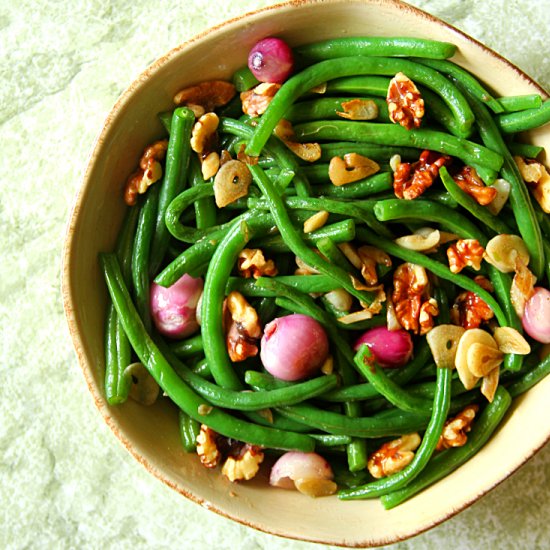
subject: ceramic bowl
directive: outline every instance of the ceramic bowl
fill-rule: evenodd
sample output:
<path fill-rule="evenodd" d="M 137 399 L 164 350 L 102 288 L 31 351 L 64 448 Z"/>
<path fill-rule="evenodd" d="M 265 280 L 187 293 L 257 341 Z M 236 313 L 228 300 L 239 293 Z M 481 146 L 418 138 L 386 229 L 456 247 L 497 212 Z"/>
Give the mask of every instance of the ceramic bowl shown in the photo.
<path fill-rule="evenodd" d="M 312 499 L 295 492 L 268 488 L 265 477 L 236 485 L 200 465 L 195 454 L 184 454 L 179 439 L 176 408 L 164 398 L 149 409 L 130 401 L 121 406 L 109 407 L 103 395 L 104 317 L 107 293 L 98 265 L 98 252 L 112 250 L 125 209 L 121 190 L 128 175 L 133 171 L 144 147 L 164 134 L 156 114 L 171 107 L 173 94 L 187 85 L 214 78 L 227 78 L 246 61 L 248 49 L 259 39 L 275 34 L 295 45 L 346 35 L 396 35 L 395 21 L 399 21 L 399 34 L 454 42 L 460 49 L 454 60 L 478 76 L 499 94 L 545 93 L 521 71 L 490 50 L 444 22 L 400 2 L 389 0 L 299 0 L 264 9 L 232 20 L 207 31 L 176 48 L 152 64 L 122 95 L 108 116 L 93 151 L 70 219 L 64 255 L 63 293 L 67 318 L 79 361 L 91 393 L 106 422 L 125 446 L 151 473 L 188 498 L 216 512 L 241 523 L 279 536 L 345 546 L 376 546 L 411 537 L 458 513 L 515 471 L 549 439 L 550 376 L 516 401 L 499 430 L 481 452 L 451 475 L 395 509 L 386 512 L 377 500 L 342 502 L 335 497 Z M 550 148 L 550 130 L 532 132 L 532 141 Z"/>

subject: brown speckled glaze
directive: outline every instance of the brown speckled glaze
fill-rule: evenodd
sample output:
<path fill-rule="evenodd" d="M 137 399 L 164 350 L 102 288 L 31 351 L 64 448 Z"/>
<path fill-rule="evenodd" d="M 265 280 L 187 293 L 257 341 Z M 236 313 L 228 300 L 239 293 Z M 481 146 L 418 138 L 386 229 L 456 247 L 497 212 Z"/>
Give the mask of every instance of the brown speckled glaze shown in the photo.
<path fill-rule="evenodd" d="M 451 41 L 460 47 L 454 60 L 473 72 L 500 94 L 545 93 L 525 74 L 498 55 L 458 30 L 426 13 L 395 0 L 296 0 L 244 15 L 208 30 L 172 50 L 154 63 L 136 79 L 118 100 L 107 118 L 93 150 L 68 226 L 64 253 L 63 280 L 63 298 L 68 323 L 80 366 L 95 403 L 109 426 L 130 453 L 154 475 L 183 495 L 207 508 L 245 525 L 279 536 L 348 547 L 377 546 L 403 540 L 427 530 L 464 509 L 510 475 L 549 440 L 550 430 L 545 420 L 550 414 L 550 380 L 543 381 L 517 400 L 501 428 L 486 447 L 472 460 L 450 476 L 393 510 L 385 512 L 378 501 L 341 502 L 336 497 L 309 499 L 297 493 L 267 488 L 265 477 L 243 484 L 231 484 L 218 473 L 203 469 L 194 455 L 187 455 L 180 448 L 176 409 L 164 400 L 149 409 L 130 402 L 118 407 L 108 407 L 103 394 L 103 326 L 106 298 L 106 291 L 97 262 L 98 251 L 112 250 L 125 208 L 122 198 L 122 188 L 127 175 L 133 170 L 144 146 L 163 133 L 155 114 L 170 107 L 173 94 L 184 86 L 209 78 L 228 76 L 245 62 L 248 49 L 257 40 L 267 35 L 278 35 L 296 44 L 345 35 L 408 35 Z M 550 147 L 550 131 L 542 129 L 532 133 L 532 140 Z M 235 52 L 235 35 L 242 41 L 238 53 L 226 64 L 221 62 L 229 44 Z M 396 20 L 401 24 L 396 34 Z"/>

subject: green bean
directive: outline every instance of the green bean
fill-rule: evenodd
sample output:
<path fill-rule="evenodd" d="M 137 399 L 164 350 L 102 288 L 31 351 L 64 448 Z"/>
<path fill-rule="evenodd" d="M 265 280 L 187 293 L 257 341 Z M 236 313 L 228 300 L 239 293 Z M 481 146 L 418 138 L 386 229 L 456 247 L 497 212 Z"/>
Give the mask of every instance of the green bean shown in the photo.
<path fill-rule="evenodd" d="M 361 275 L 336 245 L 330 238 L 325 238 L 320 240 L 316 243 L 319 251 L 325 257 L 332 263 L 340 266 L 353 276 L 358 277 Z"/>
<path fill-rule="evenodd" d="M 452 112 L 462 130 L 468 131 L 474 123 L 474 116 L 464 97 L 450 81 L 436 71 L 410 61 L 400 59 L 379 57 L 344 57 L 319 62 L 287 80 L 276 94 L 258 123 L 246 150 L 249 155 L 258 156 L 265 145 L 277 123 L 292 103 L 301 95 L 313 87 L 331 79 L 346 76 L 362 74 L 371 74 L 394 75 L 401 70 L 411 78 L 425 85 L 440 95 Z"/>
<path fill-rule="evenodd" d="M 174 353 L 178 358 L 183 359 L 191 357 L 203 351 L 203 343 L 201 334 L 197 334 L 188 338 L 184 340 L 178 341 L 173 343 L 169 346 L 172 353 Z"/>
<path fill-rule="evenodd" d="M 249 90 L 254 87 L 260 83 L 250 70 L 247 64 L 234 72 L 232 80 L 235 87 L 238 92 L 243 92 Z"/>
<path fill-rule="evenodd" d="M 271 278 L 276 282 L 293 288 L 300 292 L 307 294 L 316 293 L 326 293 L 339 288 L 339 284 L 333 278 L 323 275 L 284 275 Z M 257 280 L 253 279 L 245 279 L 241 277 L 230 277 L 226 289 L 226 293 L 233 291 L 237 291 L 248 297 L 278 297 L 277 290 L 256 285 Z"/>
<path fill-rule="evenodd" d="M 173 115 L 173 111 L 164 111 L 166 112 L 162 112 L 157 115 L 161 123 L 167 132 L 170 133 L 172 119 Z"/>
<path fill-rule="evenodd" d="M 495 216 L 486 208 L 478 204 L 476 200 L 466 193 L 460 188 L 449 174 L 446 167 L 442 167 L 439 173 L 442 182 L 445 187 L 451 196 L 465 209 L 484 224 L 498 234 L 505 234 L 510 233 L 510 229 L 500 216 Z"/>
<path fill-rule="evenodd" d="M 159 193 L 158 208 L 155 231 L 153 238 L 150 255 L 150 273 L 155 274 L 160 266 L 167 249 L 170 236 L 165 223 L 165 214 L 169 204 L 184 189 L 190 154 L 190 137 L 195 118 L 194 113 L 186 107 L 179 107 L 174 112 L 172 119 L 170 135 L 166 157 L 165 173 Z"/>
<path fill-rule="evenodd" d="M 532 387 L 550 373 L 550 354 L 540 361 L 540 362 L 534 369 L 526 373 L 520 378 L 508 387 L 507 389 L 512 397 L 514 398 L 520 395 Z"/>
<path fill-rule="evenodd" d="M 320 239 L 329 238 L 337 243 L 342 243 L 352 241 L 355 236 L 355 221 L 347 219 L 333 224 L 329 224 L 309 233 L 303 233 L 303 242 L 314 247 Z M 288 246 L 280 235 L 269 235 L 253 241 L 252 245 L 257 248 L 274 253 L 284 253 L 290 250 Z"/>
<path fill-rule="evenodd" d="M 318 99 L 303 101 L 293 104 L 285 113 L 284 118 L 294 124 L 313 120 L 326 119 L 338 119 L 342 117 L 338 113 L 344 111 L 342 103 L 352 100 L 348 97 L 324 97 Z M 389 119 L 388 109 L 386 101 L 378 97 L 374 98 L 353 98 L 365 101 L 370 101 L 377 107 L 373 112 L 372 120 L 383 120 L 387 122 Z"/>
<path fill-rule="evenodd" d="M 213 255 L 205 278 L 201 312 L 202 322 L 201 326 L 203 338 L 205 355 L 214 379 L 218 385 L 229 389 L 238 390 L 242 388 L 242 384 L 232 366 L 228 355 L 222 321 L 222 311 L 227 281 L 239 254 L 254 233 L 267 230 L 272 226 L 271 216 L 254 216 L 255 212 L 251 211 L 248 221 L 236 221 L 220 243 Z"/>
<path fill-rule="evenodd" d="M 274 220 L 284 240 L 294 254 L 302 259 L 306 264 L 331 277 L 340 283 L 342 288 L 346 289 L 349 293 L 368 304 L 372 303 L 372 297 L 367 294 L 363 291 L 356 290 L 348 275 L 342 269 L 323 260 L 314 252 L 306 246 L 298 231 L 293 227 L 284 204 L 274 187 L 261 168 L 253 165 L 249 167 L 254 179 L 264 194 Z"/>
<path fill-rule="evenodd" d="M 405 249 L 395 243 L 384 238 L 370 234 L 369 232 L 358 228 L 357 236 L 360 240 L 377 247 L 389 254 L 398 258 L 404 261 L 420 265 L 427 269 L 439 277 L 455 284 L 459 287 L 473 292 L 479 295 L 482 300 L 486 302 L 493 311 L 498 322 L 502 326 L 507 326 L 507 318 L 499 304 L 490 293 L 485 290 L 467 276 L 452 273 L 447 266 L 421 253 Z"/>
<path fill-rule="evenodd" d="M 544 151 L 544 147 L 531 144 L 524 143 L 512 141 L 508 146 L 511 153 L 515 156 L 520 156 L 526 158 L 531 158 L 535 159 Z"/>
<path fill-rule="evenodd" d="M 344 445 L 348 445 L 353 442 L 351 436 L 342 435 L 322 434 L 312 433 L 308 435 L 316 441 L 316 450 L 319 448 L 328 448 L 328 449 Z"/>
<path fill-rule="evenodd" d="M 326 94 L 337 93 L 341 93 L 357 95 L 373 95 L 382 97 L 386 97 L 390 81 L 390 78 L 380 76 L 365 75 L 361 76 L 342 77 L 326 82 Z"/>
<path fill-rule="evenodd" d="M 124 371 L 131 361 L 131 347 L 119 321 L 114 307 L 110 304 L 108 308 L 105 338 L 105 378 L 104 382 L 105 392 L 108 403 L 112 405 L 125 402 L 128 396 L 130 385 L 130 379 L 124 375 Z M 131 284 L 132 274 L 132 257 L 134 237 L 139 214 L 139 208 L 130 208 L 127 212 L 116 245 L 116 252 L 124 279 L 127 285 Z"/>
<path fill-rule="evenodd" d="M 192 371 L 203 378 L 212 379 L 212 374 L 208 365 L 206 358 L 203 358 L 193 366 Z"/>
<path fill-rule="evenodd" d="M 541 107 L 515 112 L 502 114 L 495 118 L 497 124 L 501 131 L 508 134 L 526 131 L 540 127 L 550 122 L 550 100 L 545 100 Z"/>
<path fill-rule="evenodd" d="M 363 375 L 375 389 L 393 405 L 398 408 L 406 412 L 418 413 L 422 414 L 431 409 L 431 403 L 425 399 L 410 394 L 389 378 L 379 366 L 371 359 L 372 355 L 367 345 L 363 345 L 356 354 L 354 362 L 359 373 Z"/>
<path fill-rule="evenodd" d="M 259 392 L 237 391 L 224 388 L 206 380 L 192 371 L 173 354 L 165 344 L 157 340 L 157 345 L 172 367 L 191 388 L 211 404 L 226 409 L 245 411 L 256 411 L 268 408 L 296 404 L 321 394 L 332 389 L 338 385 L 338 378 L 334 375 L 327 375 L 314 378 L 306 381 L 267 391 Z"/>
<path fill-rule="evenodd" d="M 150 258 L 155 229 L 155 225 L 158 206 L 158 200 L 160 188 L 154 185 L 147 193 L 141 206 L 139 216 L 133 248 L 132 261 L 132 278 L 135 298 L 137 307 L 141 317 L 147 329 L 151 326 L 150 308 L 149 304 L 150 298 L 149 294 L 150 284 Z"/>
<path fill-rule="evenodd" d="M 186 452 L 190 453 L 196 451 L 196 439 L 200 431 L 200 423 L 195 420 L 181 410 L 179 410 L 179 429 L 183 447 Z"/>
<path fill-rule="evenodd" d="M 448 75 L 452 77 L 480 101 L 485 104 L 496 114 L 504 112 L 504 108 L 499 101 L 490 94 L 479 82 L 476 78 L 464 69 L 452 62 L 448 61 L 425 59 L 418 59 L 417 62 Z"/>
<path fill-rule="evenodd" d="M 311 61 L 317 61 L 327 59 L 331 59 L 348 56 L 373 56 L 422 57 L 438 59 L 445 59 L 453 56 L 456 51 L 456 45 L 449 43 L 417 38 L 391 37 L 346 37 L 327 40 L 310 44 L 296 48 L 297 55 Z"/>
<path fill-rule="evenodd" d="M 161 353 L 146 330 L 133 304 L 122 277 L 116 256 L 112 254 L 100 254 L 100 261 L 110 295 L 128 337 L 137 355 L 161 388 L 176 405 L 192 418 L 207 425 L 221 435 L 259 446 L 310 452 L 314 449 L 314 440 L 305 435 L 268 428 L 235 418 L 215 407 L 209 409 L 207 414 L 200 414 L 204 410 L 205 400 L 199 396 L 180 378 Z"/>
<path fill-rule="evenodd" d="M 387 509 L 393 508 L 444 477 L 454 471 L 468 460 L 483 447 L 502 420 L 511 403 L 511 396 L 504 388 L 499 387 L 492 402 L 484 410 L 474 423 L 466 444 L 462 447 L 450 449 L 439 454 L 432 459 L 420 475 L 407 486 L 389 494 L 381 497 L 382 504 Z"/>
<path fill-rule="evenodd" d="M 401 471 L 382 479 L 351 489 L 338 492 L 338 498 L 345 500 L 377 497 L 405 487 L 421 474 L 427 465 L 435 450 L 441 434 L 449 410 L 451 397 L 451 385 L 452 371 L 448 369 L 437 369 L 437 388 L 432 407 L 433 412 L 429 423 L 423 436 L 421 444 L 415 453 L 413 460 Z"/>
<path fill-rule="evenodd" d="M 197 229 L 204 229 L 212 226 L 216 224 L 216 207 L 212 197 L 208 196 L 197 200 L 194 203 L 196 225 Z M 206 184 L 202 175 L 200 162 L 197 156 L 191 157 L 189 166 L 191 186 L 194 187 Z"/>
<path fill-rule="evenodd" d="M 336 121 L 319 121 L 300 124 L 294 127 L 297 138 L 301 141 L 325 141 L 330 140 L 367 142 L 372 144 L 406 146 L 432 150 L 460 158 L 467 164 L 474 164 L 496 170 L 500 170 L 503 160 L 501 155 L 479 144 L 440 131 L 427 129 L 416 129 L 408 130 L 399 125 L 391 124 L 334 120 Z"/>
<path fill-rule="evenodd" d="M 476 114 L 476 120 L 482 140 L 486 146 L 501 154 L 505 160 L 502 169 L 502 177 L 511 184 L 510 200 L 519 232 L 528 250 L 530 257 L 530 268 L 537 278 L 541 277 L 544 270 L 544 254 L 543 243 L 540 226 L 537 222 L 531 198 L 517 166 L 510 153 L 493 119 L 485 107 L 473 97 L 469 96 L 472 107 Z"/>
<path fill-rule="evenodd" d="M 528 94 L 524 95 L 499 97 L 497 100 L 506 113 L 522 111 L 529 109 L 536 109 L 541 107 L 543 102 L 542 97 L 538 94 Z"/>
<path fill-rule="evenodd" d="M 390 172 L 381 172 L 358 181 L 341 186 L 336 186 L 332 184 L 316 185 L 311 189 L 316 195 L 343 199 L 364 198 L 376 194 L 393 189 L 393 174 Z"/>
<path fill-rule="evenodd" d="M 403 161 L 408 160 L 418 160 L 418 150 L 411 147 L 400 147 L 389 145 L 381 145 L 343 141 L 341 142 L 321 143 L 321 156 L 318 162 L 324 163 L 329 162 L 335 156 L 343 156 L 348 153 L 356 153 L 367 157 L 372 160 L 386 162 L 394 155 L 399 155 Z M 343 187 L 347 187 L 349 184 Z"/>

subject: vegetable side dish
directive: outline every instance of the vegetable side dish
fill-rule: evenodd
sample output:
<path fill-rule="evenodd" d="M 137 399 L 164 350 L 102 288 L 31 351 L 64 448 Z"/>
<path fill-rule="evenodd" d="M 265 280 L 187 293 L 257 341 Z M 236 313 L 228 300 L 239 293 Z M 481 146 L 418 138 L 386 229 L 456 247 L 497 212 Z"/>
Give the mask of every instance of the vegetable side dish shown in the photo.
<path fill-rule="evenodd" d="M 550 121 L 550 102 L 537 95 L 497 97 L 472 75 L 448 59 L 456 53 L 453 44 L 408 38 L 341 38 L 292 49 L 278 37 L 267 37 L 252 48 L 246 65 L 229 81 L 199 82 L 176 93 L 174 110 L 159 114 L 168 136 L 147 146 L 123 193 L 129 208 L 114 252 L 99 255 L 112 302 L 107 314 L 105 391 L 110 405 L 122 404 L 129 396 L 146 406 L 155 402 L 161 391 L 179 407 L 182 445 L 207 467 L 217 468 L 231 481 L 251 480 L 261 468 L 270 469 L 270 484 L 316 497 L 337 493 L 342 500 L 380 497 L 385 508 L 394 507 L 460 466 L 485 444 L 504 417 L 512 400 L 550 372 L 550 176 L 539 159 L 543 148 L 522 141 L 515 135 Z"/>

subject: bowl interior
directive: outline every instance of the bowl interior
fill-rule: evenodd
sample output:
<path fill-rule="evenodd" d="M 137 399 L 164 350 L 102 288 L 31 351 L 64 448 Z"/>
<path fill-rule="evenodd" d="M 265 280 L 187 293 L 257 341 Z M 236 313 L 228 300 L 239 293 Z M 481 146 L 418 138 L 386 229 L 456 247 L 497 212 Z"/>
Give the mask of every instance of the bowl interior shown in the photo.
<path fill-rule="evenodd" d="M 184 454 L 179 440 L 176 409 L 164 399 L 149 409 L 130 402 L 110 408 L 103 397 L 103 338 L 106 292 L 97 261 L 98 252 L 112 250 L 125 209 L 122 192 L 126 177 L 134 170 L 144 146 L 163 135 L 156 114 L 172 107 L 172 97 L 181 88 L 203 80 L 228 77 L 245 63 L 248 50 L 255 41 L 269 35 L 280 36 L 294 45 L 345 35 L 395 35 L 395 23 L 409 35 L 453 42 L 460 47 L 454 60 L 476 74 L 498 94 L 509 95 L 542 92 L 536 84 L 500 57 L 446 24 L 413 8 L 394 1 L 298 1 L 269 8 L 226 23 L 197 37 L 172 51 L 155 63 L 134 82 L 117 103 L 108 117 L 92 155 L 69 225 L 64 258 L 64 301 L 69 324 L 79 361 L 94 399 L 104 418 L 131 453 L 155 475 L 186 496 L 228 517 L 268 532 L 289 537 L 340 545 L 379 545 L 408 537 L 427 529 L 462 509 L 506 477 L 543 445 L 550 435 L 545 419 L 549 411 L 550 380 L 545 380 L 516 401 L 504 424 L 487 447 L 452 475 L 394 510 L 384 511 L 378 501 L 341 502 L 337 498 L 309 499 L 295 492 L 266 488 L 263 477 L 241 484 L 231 484 L 218 473 L 203 468 L 194 455 Z M 541 129 L 530 136 L 538 144 L 550 147 L 550 131 Z"/>

